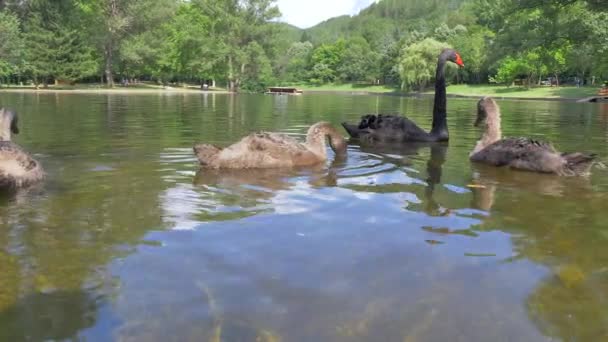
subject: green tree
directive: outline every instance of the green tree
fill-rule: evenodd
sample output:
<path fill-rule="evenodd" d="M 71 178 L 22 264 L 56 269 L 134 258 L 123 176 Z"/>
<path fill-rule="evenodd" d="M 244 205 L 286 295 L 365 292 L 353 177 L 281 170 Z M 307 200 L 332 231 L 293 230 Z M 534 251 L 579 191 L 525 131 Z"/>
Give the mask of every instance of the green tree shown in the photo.
<path fill-rule="evenodd" d="M 360 81 L 375 82 L 379 77 L 379 67 L 380 55 L 372 49 L 365 39 L 361 37 L 357 38 L 352 38 L 345 43 L 344 51 L 341 58 L 340 64 L 338 67 L 338 72 L 342 81 L 351 82 Z"/>
<path fill-rule="evenodd" d="M 437 57 L 444 48 L 451 47 L 446 43 L 440 42 L 431 38 L 428 38 L 405 47 L 402 51 L 399 61 L 398 68 L 401 79 L 401 88 L 405 90 L 410 90 L 415 88 L 422 91 L 432 79 L 435 73 L 437 62 Z"/>
<path fill-rule="evenodd" d="M 569 53 L 571 49 L 569 45 L 565 45 L 563 46 L 557 47 L 550 50 L 545 50 L 545 56 L 546 64 L 548 68 L 553 74 L 556 80 L 558 87 L 559 85 L 559 78 L 560 74 L 566 70 L 566 57 Z"/>
<path fill-rule="evenodd" d="M 120 45 L 121 41 L 126 35 L 128 29 L 132 22 L 134 14 L 132 10 L 135 2 L 126 0 L 96 0 L 94 11 L 99 14 L 98 19 L 98 25 L 100 34 L 98 42 L 103 55 L 105 80 L 108 87 L 114 87 L 114 66 L 116 51 Z"/>
<path fill-rule="evenodd" d="M 247 54 L 248 49 L 252 48 L 250 43 L 257 42 L 267 53 L 272 51 L 278 28 L 269 21 L 279 17 L 280 13 L 274 0 L 199 0 L 194 2 L 210 13 L 214 19 L 210 34 L 221 38 L 215 48 L 217 52 L 223 59 L 225 74 L 229 89 L 234 91 L 239 89 L 248 68 L 264 70 L 262 66 L 254 64 Z M 259 59 L 255 62 L 263 62 L 263 59 Z"/>
<path fill-rule="evenodd" d="M 527 78 L 531 75 L 534 69 L 530 64 L 526 58 L 515 58 L 509 56 L 499 62 L 499 66 L 496 74 L 493 79 L 497 82 L 509 85 L 512 85 L 515 80 L 523 76 Z"/>
<path fill-rule="evenodd" d="M 49 81 L 63 81 L 71 83 L 96 74 L 98 61 L 95 57 L 93 48 L 88 44 L 85 34 L 77 29 L 80 22 L 78 21 L 79 9 L 67 3 L 58 2 L 41 4 L 24 25 L 24 52 L 25 62 L 23 66 L 23 71 L 31 76 L 36 85 L 42 83 L 46 86 Z"/>
<path fill-rule="evenodd" d="M 282 68 L 279 72 L 279 74 L 284 81 L 291 82 L 305 81 L 306 79 L 313 49 L 313 45 L 307 41 L 305 42 L 294 42 L 288 49 L 283 58 L 280 59 L 279 64 Z"/>
<path fill-rule="evenodd" d="M 311 82 L 316 83 L 321 83 L 332 82 L 336 80 L 338 76 L 337 68 L 341 65 L 345 48 L 345 44 L 342 39 L 334 44 L 323 44 L 315 49 L 312 54 L 311 61 L 312 68 L 310 78 Z"/>
<path fill-rule="evenodd" d="M 274 81 L 270 59 L 267 56 L 265 51 L 261 45 L 256 42 L 252 42 L 246 47 L 245 52 L 247 57 L 245 63 L 242 76 L 243 80 L 242 85 L 243 89 L 251 91 L 263 91 Z"/>
<path fill-rule="evenodd" d="M 330 68 L 327 64 L 322 63 L 318 63 L 314 65 L 312 70 L 311 70 L 309 82 L 313 84 L 318 85 L 335 81 L 336 79 L 335 71 Z"/>
<path fill-rule="evenodd" d="M 451 36 L 449 42 L 466 60 L 466 67 L 463 71 L 463 74 L 468 75 L 467 82 L 480 83 L 487 80 L 482 77 L 488 68 L 488 50 L 491 42 L 495 35 L 491 30 L 474 24 L 471 28 Z"/>
<path fill-rule="evenodd" d="M 3 79 L 17 72 L 22 57 L 23 43 L 21 35 L 20 24 L 19 19 L 14 15 L 6 11 L 1 11 L 0 14 L 0 86 Z"/>
<path fill-rule="evenodd" d="M 181 6 L 175 16 L 165 27 L 167 33 L 167 48 L 169 64 L 174 72 L 182 78 L 199 80 L 211 76 L 213 67 L 215 66 L 218 58 L 214 53 L 214 40 L 209 35 L 211 20 L 200 8 L 188 4 Z"/>

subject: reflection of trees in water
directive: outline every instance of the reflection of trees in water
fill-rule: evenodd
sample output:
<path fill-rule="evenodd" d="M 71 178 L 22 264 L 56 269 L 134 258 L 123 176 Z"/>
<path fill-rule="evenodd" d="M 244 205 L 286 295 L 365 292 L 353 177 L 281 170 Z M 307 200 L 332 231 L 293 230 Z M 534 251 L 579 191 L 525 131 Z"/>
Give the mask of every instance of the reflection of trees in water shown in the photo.
<path fill-rule="evenodd" d="M 420 206 L 422 211 L 430 215 L 436 216 L 445 214 L 445 209 L 434 199 L 434 193 L 437 185 L 441 184 L 442 170 L 443 164 L 445 163 L 448 147 L 448 143 L 411 143 L 406 145 L 398 144 L 386 144 L 374 146 L 360 146 L 360 150 L 367 154 L 368 158 L 378 159 L 383 168 L 371 172 L 367 175 L 396 173 L 403 176 L 409 177 L 403 168 L 412 166 L 412 157 L 417 158 L 421 152 L 428 151 L 429 155 L 426 164 L 426 177 L 424 180 L 414 178 L 406 182 L 402 179 L 395 177 L 394 182 L 391 178 L 384 184 L 378 184 L 374 183 L 365 185 L 360 183 L 350 184 L 346 187 L 356 191 L 387 193 L 398 192 L 406 192 L 413 193 L 421 199 L 421 204 L 411 204 L 413 210 Z M 412 187 L 411 184 L 415 184 L 424 185 L 424 191 L 421 191 L 419 186 Z M 359 173 L 366 174 L 364 167 L 369 167 L 369 166 L 360 167 Z"/>
<path fill-rule="evenodd" d="M 608 270 L 605 262 L 603 268 L 599 267 L 594 270 L 579 269 L 578 266 L 565 266 L 557 270 L 555 274 L 544 280 L 527 299 L 527 307 L 530 317 L 545 335 L 558 338 L 564 341 L 604 341 L 608 338 Z"/>
<path fill-rule="evenodd" d="M 607 196 L 593 192 L 589 179 L 578 177 L 560 177 L 476 166 L 476 176 L 473 183 L 484 187 L 473 189 L 473 206 L 492 213 L 480 228 L 484 230 L 499 229 L 511 234 L 516 259 L 528 259 L 546 266 L 552 271 L 552 275 L 542 281 L 527 299 L 528 314 L 545 335 L 569 341 L 599 340 L 608 337 L 608 284 L 608 251 L 605 246 L 608 235 L 604 232 L 607 222 L 605 212 Z"/>
<path fill-rule="evenodd" d="M 105 275 L 105 265 L 113 259 L 125 253 L 127 249 L 120 247 L 137 244 L 150 229 L 162 228 L 159 211 L 158 194 L 164 185 L 155 169 L 156 165 L 140 161 L 112 163 L 112 167 L 98 171 L 88 170 L 89 162 L 70 161 L 69 165 L 61 169 L 61 181 L 49 179 L 41 193 L 18 193 L 4 200 L 0 208 L 0 263 L 2 267 L 0 274 L 0 341 L 3 333 L 21 339 L 17 333 L 27 334 L 35 340 L 72 338 L 79 330 L 92 325 L 95 319 L 95 300 L 88 297 L 95 295 L 104 296 L 112 289 Z"/>
<path fill-rule="evenodd" d="M 11 306 L 0 311 L 0 341 L 33 341 L 77 339 L 79 332 L 95 323 L 97 311 L 97 305 L 94 297 L 83 291 L 56 291 L 52 293 L 36 293 L 30 294 L 16 302 Z"/>

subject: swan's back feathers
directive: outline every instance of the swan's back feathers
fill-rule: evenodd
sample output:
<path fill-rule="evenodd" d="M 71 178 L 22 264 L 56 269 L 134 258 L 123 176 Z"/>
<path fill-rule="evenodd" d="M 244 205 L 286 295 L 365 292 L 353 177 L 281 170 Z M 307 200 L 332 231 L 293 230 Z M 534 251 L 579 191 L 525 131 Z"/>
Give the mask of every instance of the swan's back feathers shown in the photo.
<path fill-rule="evenodd" d="M 376 115 L 371 114 L 362 116 L 360 121 L 356 128 L 352 125 L 344 123 L 343 125 L 351 137 L 358 138 L 365 142 L 372 143 L 384 143 L 408 141 L 432 141 L 433 139 L 428 133 L 418 126 L 412 121 L 406 117 L 395 115 L 388 115 L 382 114 Z"/>
<path fill-rule="evenodd" d="M 248 136 L 241 140 L 241 143 L 247 146 L 251 151 L 264 151 L 282 153 L 286 150 L 306 150 L 306 146 L 289 136 L 282 134 L 267 132 L 258 132 Z"/>
<path fill-rule="evenodd" d="M 552 144 L 545 142 L 523 137 L 518 138 L 508 138 L 500 140 L 486 147 L 482 150 L 474 154 L 470 157 L 471 161 L 484 163 L 495 166 L 508 166 L 517 169 L 545 173 L 554 173 L 560 175 L 581 175 L 588 172 L 596 156 L 577 153 L 563 154 L 555 150 Z"/>
<path fill-rule="evenodd" d="M 508 165 L 515 160 L 530 160 L 544 153 L 557 153 L 550 143 L 545 142 L 523 137 L 518 137 L 516 138 L 507 138 L 494 142 L 471 156 L 470 159 L 476 162 L 482 162 L 496 166 L 503 166 Z"/>
<path fill-rule="evenodd" d="M 250 134 L 234 144 L 222 149 L 212 145 L 201 144 L 194 147 L 194 150 L 201 165 L 206 167 L 213 168 L 248 169 L 249 168 L 276 168 L 311 165 L 321 162 L 325 160 L 324 148 L 321 155 L 314 153 L 309 146 L 300 142 L 293 138 L 282 134 L 266 132 L 259 132 Z"/>
<path fill-rule="evenodd" d="M 44 172 L 42 169 L 41 165 L 19 146 L 9 141 L 0 141 L 0 187 L 20 187 L 29 185 L 38 181 L 44 178 Z"/>

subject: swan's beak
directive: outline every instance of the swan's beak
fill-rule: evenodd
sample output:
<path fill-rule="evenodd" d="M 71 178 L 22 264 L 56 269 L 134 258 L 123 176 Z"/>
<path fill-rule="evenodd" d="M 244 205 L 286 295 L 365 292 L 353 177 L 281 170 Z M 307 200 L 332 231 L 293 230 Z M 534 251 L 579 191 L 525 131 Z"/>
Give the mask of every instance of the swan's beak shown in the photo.
<path fill-rule="evenodd" d="M 460 55 L 458 54 L 456 54 L 456 63 L 459 67 L 464 68 L 464 63 Z"/>

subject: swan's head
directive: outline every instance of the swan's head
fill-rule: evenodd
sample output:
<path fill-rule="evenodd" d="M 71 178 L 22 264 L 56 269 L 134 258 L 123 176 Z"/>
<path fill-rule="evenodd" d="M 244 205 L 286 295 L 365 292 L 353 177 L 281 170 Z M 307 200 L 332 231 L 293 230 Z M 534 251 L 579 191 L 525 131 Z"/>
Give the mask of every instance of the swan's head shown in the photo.
<path fill-rule="evenodd" d="M 328 122 L 318 122 L 310 127 L 307 134 L 307 141 L 313 143 L 319 143 L 323 142 L 327 138 L 329 139 L 329 143 L 334 152 L 341 155 L 346 154 L 347 148 L 347 143 L 343 136 Z"/>
<path fill-rule="evenodd" d="M 443 56 L 445 56 L 446 60 L 450 61 L 456 64 L 460 67 L 464 67 L 464 63 L 459 53 L 455 50 L 448 48 L 443 50 L 442 55 Z"/>
<path fill-rule="evenodd" d="M 18 117 L 15 112 L 7 109 L 2 108 L 0 111 L 0 140 L 6 140 L 10 141 L 11 137 L 11 133 L 14 134 L 19 134 L 18 121 Z"/>
<path fill-rule="evenodd" d="M 493 98 L 487 96 L 480 99 L 477 104 L 477 117 L 474 126 L 477 127 L 487 122 L 488 115 L 495 115 L 497 111 L 497 105 Z"/>
<path fill-rule="evenodd" d="M 347 151 L 347 142 L 341 135 L 337 134 L 335 135 L 330 135 L 329 138 L 329 142 L 331 147 L 337 155 L 345 155 Z"/>

